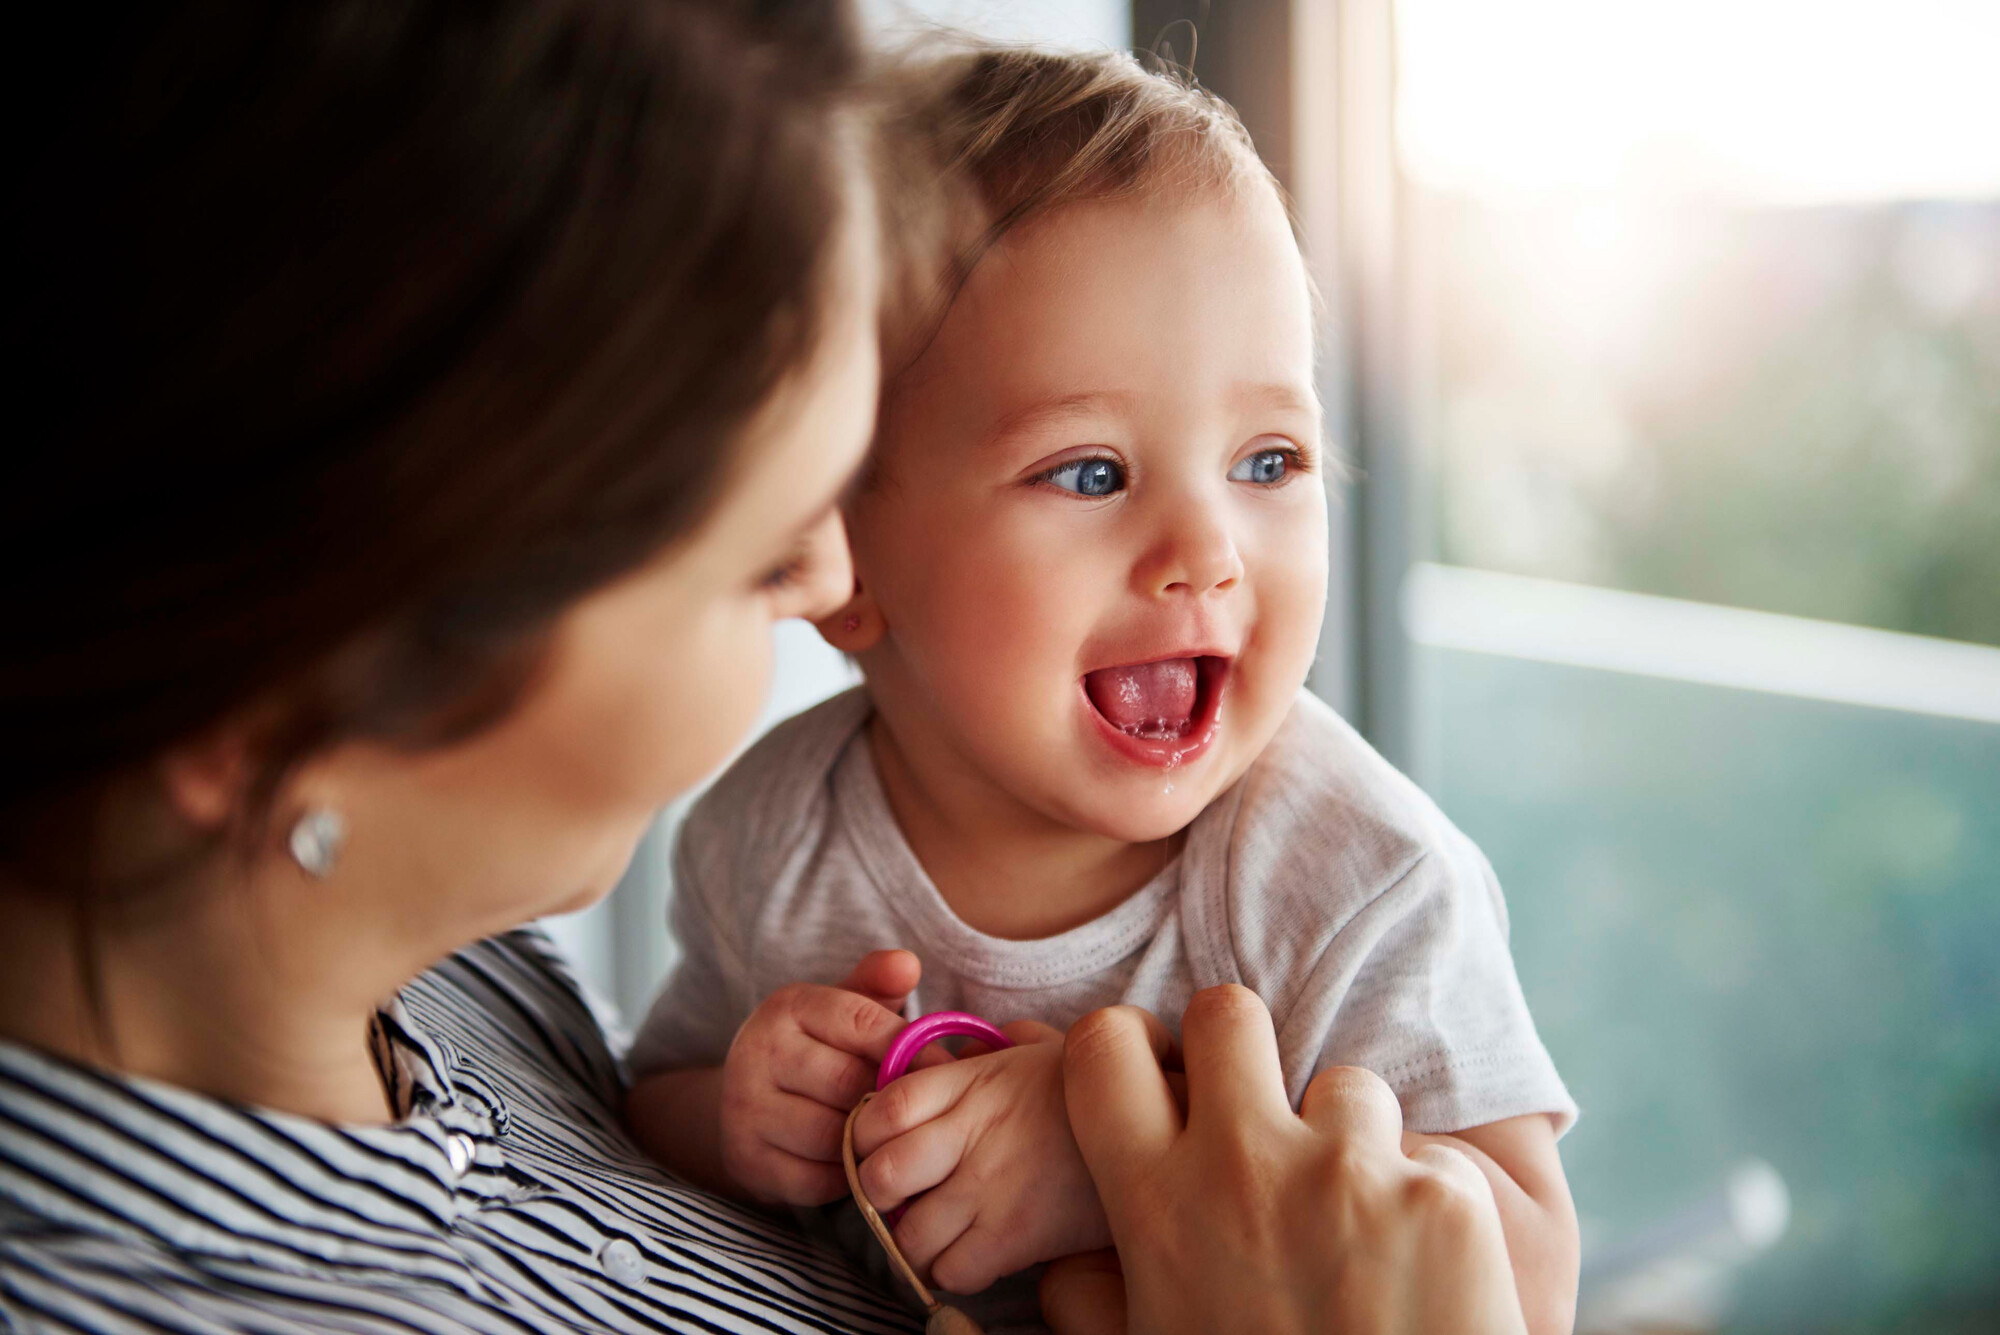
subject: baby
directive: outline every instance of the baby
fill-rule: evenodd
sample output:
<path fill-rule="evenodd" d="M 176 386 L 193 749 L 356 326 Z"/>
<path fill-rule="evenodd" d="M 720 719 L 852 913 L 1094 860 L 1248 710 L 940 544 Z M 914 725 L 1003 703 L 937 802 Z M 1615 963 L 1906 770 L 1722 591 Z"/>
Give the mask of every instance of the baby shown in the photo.
<path fill-rule="evenodd" d="M 1325 1066 L 1360 1065 L 1382 1075 L 1402 1101 L 1408 1150 L 1439 1139 L 1466 1151 L 1493 1182 L 1530 1330 L 1568 1330 L 1577 1271 L 1576 1227 L 1555 1145 L 1575 1111 L 1526 1010 L 1508 952 L 1506 908 L 1488 863 L 1432 803 L 1302 686 L 1315 652 L 1327 582 L 1327 523 L 1310 286 L 1278 191 L 1225 106 L 1126 57 L 971 51 L 936 60 L 916 119 L 931 126 L 993 220 L 933 335 L 885 387 L 874 465 L 846 514 L 856 563 L 853 599 L 819 630 L 861 665 L 867 684 L 782 724 L 726 773 L 685 822 L 676 854 L 674 930 L 686 953 L 633 1049 L 635 1132 L 677 1172 L 753 1200 L 811 1207 L 844 1198 L 840 1129 L 902 1019 L 945 1008 L 1014 1021 L 1015 1048 L 951 1061 L 939 1053 L 872 1103 L 855 1125 L 863 1186 L 880 1209 L 912 1201 L 895 1230 L 900 1246 L 945 1289 L 964 1292 L 1111 1238 L 1065 1119 L 1058 1032 L 1096 1007 L 1133 1002 L 1174 1025 L 1194 990 L 1241 982 L 1269 1004 L 1291 1099 Z"/>

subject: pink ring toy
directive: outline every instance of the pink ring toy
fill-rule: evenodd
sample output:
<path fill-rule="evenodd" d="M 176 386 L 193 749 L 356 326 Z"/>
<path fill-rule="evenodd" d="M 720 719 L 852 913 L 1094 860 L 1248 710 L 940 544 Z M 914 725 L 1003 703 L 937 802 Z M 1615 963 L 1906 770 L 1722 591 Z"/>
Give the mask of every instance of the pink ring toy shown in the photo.
<path fill-rule="evenodd" d="M 877 1085 L 879 1091 L 904 1074 L 918 1053 L 929 1044 L 942 1038 L 960 1036 L 980 1039 L 996 1050 L 1011 1047 L 1012 1043 L 997 1027 L 982 1018 L 968 1013 L 947 1011 L 929 1014 L 909 1023 L 892 1041 L 880 1066 Z M 895 1227 L 909 1207 L 907 1203 L 887 1212 L 883 1217 L 890 1228 Z"/>
<path fill-rule="evenodd" d="M 995 1050 L 1011 1047 L 1012 1043 L 997 1026 L 970 1013 L 945 1011 L 929 1014 L 909 1023 L 892 1041 L 880 1066 L 877 1085 L 879 1091 L 904 1074 L 918 1053 L 929 1044 L 942 1038 L 963 1036 L 982 1040 Z"/>

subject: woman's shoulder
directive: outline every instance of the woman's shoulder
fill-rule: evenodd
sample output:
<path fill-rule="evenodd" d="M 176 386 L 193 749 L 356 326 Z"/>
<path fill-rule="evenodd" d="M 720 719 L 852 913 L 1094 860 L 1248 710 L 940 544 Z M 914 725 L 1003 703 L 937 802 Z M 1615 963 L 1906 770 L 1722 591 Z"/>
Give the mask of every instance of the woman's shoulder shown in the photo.
<path fill-rule="evenodd" d="M 541 928 L 529 925 L 482 940 L 459 950 L 406 986 L 400 998 L 425 1035 L 435 1042 L 446 1062 L 514 1087 L 512 1097 L 559 1105 L 545 1110 L 572 1115 L 587 1111 L 597 1117 L 614 1115 L 624 1082 L 600 1021 L 566 958 Z"/>
<path fill-rule="evenodd" d="M 524 1332 L 704 1329 L 910 1331 L 910 1319 L 843 1262 L 781 1223 L 666 1176 L 621 1130 L 616 1068 L 585 998 L 544 933 L 525 928 L 467 946 L 410 983 L 384 1014 L 385 1034 L 410 1082 L 409 1113 L 395 1123 L 343 1125 L 243 1107 L 189 1091 L 83 1067 L 0 1042 L 0 1138 L 20 1153 L 0 1153 L 0 1329 L 332 1330 L 407 1335 L 422 1331 Z"/>

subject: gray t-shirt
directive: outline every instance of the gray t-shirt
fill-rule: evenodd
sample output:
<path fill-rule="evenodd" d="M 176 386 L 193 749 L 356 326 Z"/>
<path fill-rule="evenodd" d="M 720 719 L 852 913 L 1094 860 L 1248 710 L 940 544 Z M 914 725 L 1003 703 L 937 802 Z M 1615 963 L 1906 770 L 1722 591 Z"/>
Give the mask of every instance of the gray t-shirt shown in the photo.
<path fill-rule="evenodd" d="M 785 722 L 750 749 L 690 812 L 676 843 L 672 928 L 685 953 L 642 1027 L 629 1058 L 633 1072 L 721 1064 L 740 1024 L 766 995 L 791 982 L 838 983 L 867 951 L 900 946 L 919 955 L 924 972 L 906 1013 L 966 1010 L 1000 1023 L 1030 1017 L 1063 1029 L 1097 1007 L 1130 1002 L 1154 1012 L 1174 1030 L 1194 990 L 1230 981 L 1249 985 L 1271 1008 L 1293 1106 L 1316 1071 L 1330 1065 L 1362 1065 L 1380 1074 L 1398 1094 L 1409 1129 L 1443 1134 L 1523 1114 L 1550 1113 L 1563 1132 L 1577 1112 L 1535 1032 L 1511 964 L 1505 904 L 1488 862 L 1424 795 L 1317 698 L 1302 692 L 1273 740 L 1242 779 L 1196 817 L 1177 860 L 1108 914 L 1053 937 L 1025 942 L 992 937 L 965 924 L 944 901 L 902 836 L 886 801 L 864 732 L 871 706 L 858 688 Z M 1004 1279 L 974 1298 L 954 1300 L 996 1335 L 1041 1331 L 1033 1271 Z M 838 1208 L 801 1217 L 896 1288 L 855 1210 Z"/>
<path fill-rule="evenodd" d="M 672 928 L 684 952 L 629 1055 L 634 1072 L 721 1063 L 738 1027 L 767 994 L 791 982 L 837 983 L 867 951 L 901 946 L 918 954 L 924 970 L 908 1014 L 966 1010 L 1000 1023 L 1030 1017 L 1064 1029 L 1090 1010 L 1124 1002 L 1148 1008 L 1174 1029 L 1194 990 L 1239 981 L 1263 997 L 1275 1020 L 1289 1096 L 1296 1105 L 1313 1073 L 1329 1065 L 1361 1065 L 1381 1075 L 1398 1094 L 1409 1129 L 1442 1134 L 1534 1112 L 1551 1114 L 1565 1131 L 1577 1113 L 1531 1021 L 1508 953 L 1506 904 L 1485 857 L 1428 799 L 1317 698 L 1302 692 L 1271 743 L 1242 779 L 1196 817 L 1178 860 L 1108 914 L 1055 936 L 1029 942 L 992 937 L 967 926 L 946 904 L 901 835 L 885 799 L 864 732 L 871 708 L 858 688 L 786 721 L 749 750 L 695 806 L 678 836 Z"/>

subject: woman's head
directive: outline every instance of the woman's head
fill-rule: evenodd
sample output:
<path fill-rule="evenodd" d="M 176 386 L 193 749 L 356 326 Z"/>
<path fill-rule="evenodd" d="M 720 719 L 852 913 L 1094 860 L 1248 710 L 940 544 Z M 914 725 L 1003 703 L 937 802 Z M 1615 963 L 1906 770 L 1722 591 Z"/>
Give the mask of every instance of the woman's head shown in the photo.
<path fill-rule="evenodd" d="M 13 169 L 27 289 L 9 297 L 6 348 L 25 396 L 0 536 L 15 583 L 0 698 L 9 761 L 0 779 L 0 877 L 17 892 L 88 894 L 221 844 L 257 858 L 279 846 L 258 818 L 321 802 L 346 809 L 353 857 L 387 877 L 519 879 L 513 895 L 491 886 L 498 928 L 609 884 L 649 810 L 717 761 L 753 713 L 770 618 L 812 607 L 845 563 L 827 508 L 861 452 L 873 399 L 874 230 L 860 130 L 844 112 L 859 58 L 846 7 L 813 0 L 553 0 L 324 3 L 151 6 L 107 35 L 100 15 L 44 20 L 72 30 L 23 37 L 51 62 L 16 120 L 48 128 Z M 803 544 L 823 560 L 803 585 L 773 579 Z"/>

